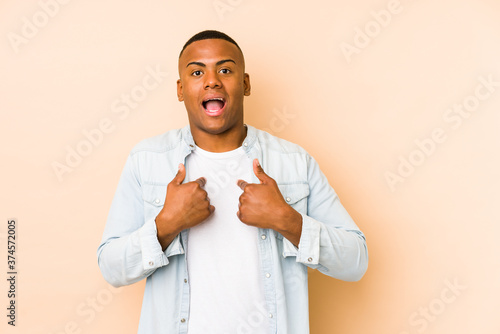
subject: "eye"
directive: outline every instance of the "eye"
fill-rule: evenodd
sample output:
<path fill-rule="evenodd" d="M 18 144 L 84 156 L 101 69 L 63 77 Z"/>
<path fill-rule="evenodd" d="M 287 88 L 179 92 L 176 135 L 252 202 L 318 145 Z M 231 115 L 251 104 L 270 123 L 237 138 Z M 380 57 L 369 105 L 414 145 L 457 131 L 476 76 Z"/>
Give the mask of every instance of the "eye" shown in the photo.
<path fill-rule="evenodd" d="M 193 71 L 192 75 L 195 76 L 199 76 L 203 73 L 202 72 L 201 70 L 195 70 L 197 71 Z"/>
<path fill-rule="evenodd" d="M 231 73 L 231 70 L 226 68 L 224 68 L 219 71 L 219 72 L 224 74 L 228 74 Z"/>

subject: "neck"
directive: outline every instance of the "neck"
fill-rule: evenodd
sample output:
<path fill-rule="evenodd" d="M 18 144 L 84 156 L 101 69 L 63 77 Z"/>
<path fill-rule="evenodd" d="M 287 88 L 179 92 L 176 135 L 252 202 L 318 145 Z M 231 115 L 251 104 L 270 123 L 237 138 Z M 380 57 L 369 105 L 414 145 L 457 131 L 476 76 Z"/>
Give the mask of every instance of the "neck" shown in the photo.
<path fill-rule="evenodd" d="M 191 128 L 192 135 L 196 145 L 204 150 L 211 152 L 225 152 L 230 151 L 236 149 L 242 145 L 242 143 L 246 136 L 247 132 L 247 127 L 241 124 L 222 133 L 218 134 L 213 134 L 197 129 Z"/>

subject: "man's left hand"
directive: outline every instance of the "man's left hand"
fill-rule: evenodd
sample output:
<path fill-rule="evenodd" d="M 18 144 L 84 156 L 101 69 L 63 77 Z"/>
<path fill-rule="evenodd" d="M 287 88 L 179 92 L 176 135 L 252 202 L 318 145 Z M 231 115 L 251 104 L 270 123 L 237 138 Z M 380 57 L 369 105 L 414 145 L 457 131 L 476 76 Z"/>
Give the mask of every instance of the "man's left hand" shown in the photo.
<path fill-rule="evenodd" d="M 284 200 L 275 180 L 266 174 L 256 158 L 253 162 L 253 170 L 260 183 L 256 184 L 248 183 L 243 180 L 238 180 L 237 184 L 244 191 L 239 198 L 239 208 L 237 215 L 242 222 L 248 225 L 263 228 L 270 228 L 280 233 L 296 246 L 299 244 L 302 226 L 302 216 L 288 204 Z"/>

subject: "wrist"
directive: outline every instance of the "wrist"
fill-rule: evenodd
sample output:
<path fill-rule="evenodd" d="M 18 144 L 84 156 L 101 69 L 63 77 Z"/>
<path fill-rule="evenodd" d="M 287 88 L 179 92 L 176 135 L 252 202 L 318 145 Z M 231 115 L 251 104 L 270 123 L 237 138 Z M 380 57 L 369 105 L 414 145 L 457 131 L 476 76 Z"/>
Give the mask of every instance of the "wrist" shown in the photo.
<path fill-rule="evenodd" d="M 287 204 L 281 212 L 278 226 L 277 227 L 279 232 L 282 234 L 289 232 L 296 232 L 301 229 L 302 225 L 302 217 L 300 213 Z"/>
<path fill-rule="evenodd" d="M 302 232 L 302 215 L 291 207 L 288 205 L 288 209 L 283 213 L 280 225 L 277 231 L 281 234 L 288 240 L 296 247 L 300 246 L 299 245 Z"/>
<path fill-rule="evenodd" d="M 177 229 L 175 224 L 167 218 L 159 215 L 155 218 L 155 222 L 157 231 L 157 237 L 164 250 L 171 242 L 180 232 L 181 230 Z"/>

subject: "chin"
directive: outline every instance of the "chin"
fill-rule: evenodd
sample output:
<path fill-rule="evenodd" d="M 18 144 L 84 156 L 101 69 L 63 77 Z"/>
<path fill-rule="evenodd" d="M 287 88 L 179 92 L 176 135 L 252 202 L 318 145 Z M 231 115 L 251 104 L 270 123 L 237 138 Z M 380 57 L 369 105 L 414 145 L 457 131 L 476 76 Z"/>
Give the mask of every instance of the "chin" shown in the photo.
<path fill-rule="evenodd" d="M 237 126 L 238 122 L 234 122 L 228 123 L 227 120 L 221 119 L 211 119 L 207 120 L 203 120 L 201 124 L 200 125 L 202 126 L 198 126 L 199 129 L 205 132 L 213 135 L 217 135 L 222 134 L 228 131 Z"/>
<path fill-rule="evenodd" d="M 218 135 L 223 133 L 230 129 L 231 128 L 227 126 L 211 125 L 207 125 L 203 127 L 203 131 L 213 135 Z"/>

